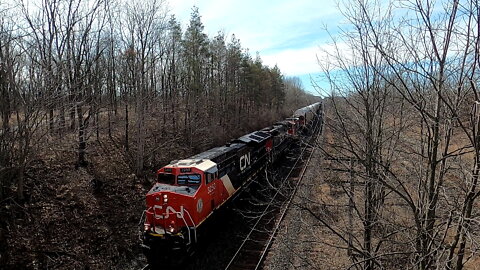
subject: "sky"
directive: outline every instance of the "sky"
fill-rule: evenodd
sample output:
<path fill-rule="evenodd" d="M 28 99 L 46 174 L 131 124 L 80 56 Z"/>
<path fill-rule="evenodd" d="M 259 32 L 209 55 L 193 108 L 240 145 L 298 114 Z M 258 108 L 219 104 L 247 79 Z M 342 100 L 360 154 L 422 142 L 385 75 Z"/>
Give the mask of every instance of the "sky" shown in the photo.
<path fill-rule="evenodd" d="M 301 79 L 305 90 L 318 95 L 316 90 L 312 85 L 311 78 L 315 79 L 317 84 L 323 87 L 327 85 L 320 80 L 316 79 L 320 73 L 320 68 L 317 62 L 317 56 L 321 58 L 321 47 L 326 47 L 330 39 L 326 29 L 334 33 L 341 21 L 341 17 L 334 0 L 187 0 L 168 0 L 170 11 L 181 22 L 184 29 L 188 24 L 193 5 L 198 7 L 206 32 L 211 38 L 221 30 L 228 35 L 235 34 L 236 38 L 240 39 L 243 48 L 248 48 L 252 56 L 259 52 L 264 64 L 272 67 L 277 65 L 285 76 L 295 76 Z"/>

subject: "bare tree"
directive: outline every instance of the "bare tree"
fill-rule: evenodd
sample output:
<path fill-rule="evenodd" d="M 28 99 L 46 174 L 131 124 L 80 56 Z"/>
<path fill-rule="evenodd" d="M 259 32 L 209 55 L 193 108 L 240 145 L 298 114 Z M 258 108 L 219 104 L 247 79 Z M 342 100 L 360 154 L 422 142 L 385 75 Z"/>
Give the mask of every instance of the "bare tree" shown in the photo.
<path fill-rule="evenodd" d="M 472 82 L 477 78 L 478 41 L 478 5 L 473 2 L 464 3 L 457 0 L 445 5 L 428 1 L 392 1 L 385 9 L 379 1 L 361 1 L 349 2 L 344 14 L 353 27 L 343 33 L 342 40 L 334 42 L 335 52 L 322 62 L 325 74 L 332 86 L 331 109 L 334 113 L 331 130 L 340 137 L 330 146 L 326 154 L 353 157 L 365 167 L 356 175 L 365 177 L 364 208 L 363 216 L 359 216 L 364 226 L 364 234 L 362 250 L 364 269 L 381 268 L 381 257 L 391 256 L 392 248 L 410 247 L 405 253 L 414 267 L 421 269 L 429 269 L 442 267 L 462 269 L 469 244 L 466 235 L 470 235 L 472 252 L 475 244 L 471 230 L 472 206 L 477 196 L 477 154 L 469 161 L 474 168 L 466 171 L 458 160 L 464 161 L 469 152 L 477 153 L 476 102 L 476 84 Z M 386 209 L 382 205 L 385 200 L 403 201 L 405 207 L 396 208 L 397 212 L 409 217 L 409 224 L 398 222 L 399 217 L 388 217 Z M 385 235 L 373 232 L 386 226 L 396 228 Z M 401 244 L 391 245 L 390 238 L 400 236 L 406 240 Z M 454 179 L 462 179 L 464 187 L 458 188 Z M 453 203 L 459 198 L 463 198 L 461 204 Z M 455 231 L 452 241 L 449 236 Z M 412 246 L 407 239 L 413 239 Z"/>
<path fill-rule="evenodd" d="M 349 250 L 355 250 L 361 254 L 351 256 L 353 263 L 358 264 L 357 255 L 361 256 L 364 265 L 363 269 L 372 269 L 379 265 L 383 250 L 381 246 L 384 238 L 388 238 L 388 235 L 374 235 L 374 231 L 381 227 L 380 218 L 381 208 L 385 198 L 384 188 L 381 177 L 383 169 L 388 167 L 393 157 L 392 153 L 398 150 L 396 147 L 404 125 L 402 101 L 384 81 L 380 73 L 384 70 L 385 62 L 380 53 L 374 49 L 368 37 L 367 32 L 372 31 L 363 22 L 368 19 L 361 8 L 370 8 L 369 12 L 373 12 L 377 23 L 373 26 L 378 33 L 377 43 L 390 44 L 389 36 L 382 31 L 388 24 L 389 7 L 381 8 L 379 2 L 369 3 L 373 6 L 363 6 L 363 1 L 355 4 L 350 4 L 344 9 L 344 14 L 353 27 L 351 31 L 345 31 L 341 39 L 333 42 L 334 52 L 325 52 L 328 56 L 320 61 L 325 77 L 331 85 L 332 93 L 327 103 L 332 111 L 331 120 L 326 122 L 332 132 L 338 136 L 337 140 L 324 146 L 329 159 L 342 161 L 355 160 L 361 167 L 355 169 L 356 176 L 364 182 L 363 202 L 353 199 L 354 194 L 347 193 L 350 201 L 350 207 L 354 207 L 357 214 L 363 225 L 363 241 L 354 241 L 348 240 Z M 350 246 L 354 243 L 362 243 L 360 247 Z M 352 171 L 351 165 L 345 164 L 346 169 Z"/>
<path fill-rule="evenodd" d="M 129 77 L 129 85 L 135 98 L 136 146 L 135 162 L 136 174 L 141 175 L 144 169 L 146 120 L 146 109 L 148 105 L 148 100 L 156 95 L 156 80 L 154 80 L 157 68 L 160 66 L 163 52 L 158 44 L 161 44 L 161 38 L 165 30 L 165 21 L 166 13 L 164 9 L 166 5 L 161 1 L 135 1 L 126 5 L 126 8 L 129 12 L 125 18 L 124 24 L 127 28 L 127 32 L 123 33 L 126 51 L 127 65 Z M 125 133 L 128 133 L 128 126 Z M 129 111 L 126 111 L 127 116 Z M 128 125 L 127 118 L 126 125 Z"/>
<path fill-rule="evenodd" d="M 36 89 L 45 82 L 42 79 L 38 80 L 38 73 L 33 68 L 36 64 L 36 58 L 32 58 L 29 53 L 32 49 L 21 33 L 20 29 L 14 26 L 13 13 L 4 11 L 0 26 L 0 87 L 3 98 L 2 115 L 3 127 L 0 134 L 1 148 L 1 170 L 3 174 L 10 170 L 17 180 L 16 190 L 19 200 L 24 200 L 24 192 L 25 172 L 31 161 L 35 159 L 34 153 L 40 144 L 39 141 L 44 137 L 41 127 L 45 119 L 44 106 L 52 98 L 49 91 L 41 97 L 36 93 Z M 10 117 L 14 118 L 14 124 L 10 125 Z M 8 184 L 2 181 L 0 185 Z M 0 187 L 0 197 L 3 191 Z M 4 179 L 9 177 L 2 177 Z"/>

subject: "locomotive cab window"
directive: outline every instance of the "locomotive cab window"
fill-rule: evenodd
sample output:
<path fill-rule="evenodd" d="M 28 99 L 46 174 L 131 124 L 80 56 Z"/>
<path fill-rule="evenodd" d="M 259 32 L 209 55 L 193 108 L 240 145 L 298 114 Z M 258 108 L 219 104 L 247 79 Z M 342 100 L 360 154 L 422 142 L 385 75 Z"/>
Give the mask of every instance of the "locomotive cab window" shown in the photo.
<path fill-rule="evenodd" d="M 212 181 L 218 177 L 218 172 L 214 172 L 216 173 L 205 173 L 206 184 L 208 184 L 212 182 Z"/>
<path fill-rule="evenodd" d="M 210 184 L 208 183 L 212 182 L 213 178 L 211 174 L 209 173 L 205 173 L 205 176 L 206 184 Z"/>
<path fill-rule="evenodd" d="M 200 185 L 201 181 L 201 178 L 200 174 L 182 174 L 177 176 L 177 184 L 180 185 L 196 186 Z"/>
<path fill-rule="evenodd" d="M 175 176 L 172 174 L 159 173 L 157 177 L 157 182 L 160 183 L 172 185 L 175 183 Z"/>

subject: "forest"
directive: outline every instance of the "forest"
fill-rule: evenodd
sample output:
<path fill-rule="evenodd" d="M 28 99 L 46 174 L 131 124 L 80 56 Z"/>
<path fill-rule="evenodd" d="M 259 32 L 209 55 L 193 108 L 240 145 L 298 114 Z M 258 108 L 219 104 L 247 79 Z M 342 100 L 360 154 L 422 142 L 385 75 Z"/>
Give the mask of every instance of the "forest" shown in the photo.
<path fill-rule="evenodd" d="M 332 35 L 331 42 L 332 50 L 326 50 L 323 58 L 319 60 L 324 79 L 329 82 L 330 90 L 325 102 L 326 111 L 325 136 L 321 145 L 323 156 L 316 185 L 322 186 L 311 206 L 298 206 L 308 213 L 321 228 L 315 244 L 343 257 L 332 263 L 332 269 L 477 269 L 479 265 L 479 226 L 480 114 L 479 108 L 480 10 L 478 1 L 380 1 L 358 0 L 342 2 L 341 11 L 346 23 L 339 35 Z M 312 254 L 311 264 L 317 266 L 322 265 Z"/>
<path fill-rule="evenodd" d="M 228 39 L 222 32 L 211 38 L 205 34 L 198 9 L 194 8 L 187 28 L 183 30 L 174 15 L 168 15 L 166 3 L 159 1 L 62 1 L 21 2 L 14 6 L 2 5 L 0 27 L 1 91 L 0 108 L 1 118 L 0 149 L 2 181 L 1 187 L 8 187 L 14 178 L 17 183 L 16 189 L 19 199 L 23 198 L 23 185 L 25 170 L 43 149 L 54 146 L 56 154 L 76 155 L 76 166 L 86 166 L 89 162 L 90 144 L 108 140 L 114 147 L 123 149 L 122 156 L 136 175 L 142 175 L 145 169 L 166 161 L 165 148 L 194 152 L 227 140 L 249 129 L 261 127 L 276 120 L 282 115 L 308 102 L 308 95 L 304 93 L 298 79 L 283 77 L 279 68 L 264 66 L 259 55 L 252 57 L 247 49 L 242 48 L 239 40 L 233 35 Z M 0 196 L 6 192 L 1 188 Z"/>
<path fill-rule="evenodd" d="M 155 171 L 172 160 L 182 158 L 225 143 L 248 132 L 265 127 L 290 114 L 296 109 L 313 102 L 313 96 L 304 92 L 299 78 L 285 77 L 279 68 L 264 65 L 258 53 L 253 56 L 234 34 L 228 36 L 220 30 L 214 37 L 206 35 L 198 8 L 193 7 L 186 29 L 169 11 L 167 3 L 161 0 L 108 1 L 103 0 L 0 1 L 0 265 L 34 268 L 39 265 L 61 265 L 67 260 L 73 268 L 83 266 L 87 260 L 101 268 L 107 265 L 139 255 L 136 239 L 136 223 L 142 211 L 144 197 Z M 124 234 L 104 240 L 99 232 L 106 227 Z M 77 236 L 67 241 L 60 236 L 70 234 L 72 227 L 88 229 L 73 230 Z M 92 246 L 97 247 L 103 251 L 91 251 Z M 124 225 L 114 221 L 127 219 Z"/>
<path fill-rule="evenodd" d="M 304 91 L 299 78 L 285 77 L 279 68 L 265 65 L 260 55 L 242 47 L 239 37 L 219 31 L 214 37 L 206 34 L 199 9 L 193 7 L 189 23 L 184 28 L 163 0 L 50 0 L 24 1 L 0 2 L 0 265 L 25 268 L 92 269 L 119 268 L 132 264 L 139 255 L 137 227 L 139 215 L 144 209 L 144 195 L 151 186 L 154 171 L 172 160 L 190 156 L 289 116 L 294 110 L 320 100 Z M 294 215 L 286 220 L 273 246 L 276 252 L 266 269 L 456 269 L 477 269 L 480 262 L 480 187 L 480 95 L 479 90 L 480 36 L 480 6 L 478 1 L 363 0 L 345 1 L 337 4 L 343 21 L 334 29 L 324 29 L 330 40 L 312 56 L 320 73 L 312 82 L 323 96 L 324 125 L 319 139 L 310 145 L 317 152 L 290 210 Z"/>

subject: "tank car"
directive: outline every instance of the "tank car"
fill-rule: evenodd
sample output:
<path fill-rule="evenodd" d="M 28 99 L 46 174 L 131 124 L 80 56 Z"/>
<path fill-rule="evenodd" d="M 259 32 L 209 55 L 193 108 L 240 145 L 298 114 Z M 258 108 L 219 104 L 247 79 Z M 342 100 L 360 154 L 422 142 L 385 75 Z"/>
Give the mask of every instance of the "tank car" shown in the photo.
<path fill-rule="evenodd" d="M 322 104 L 321 102 L 318 102 L 311 105 L 302 108 L 295 111 L 293 115 L 293 117 L 295 117 L 299 119 L 299 125 L 300 127 L 304 127 L 307 123 L 315 117 L 317 117 Z"/>

